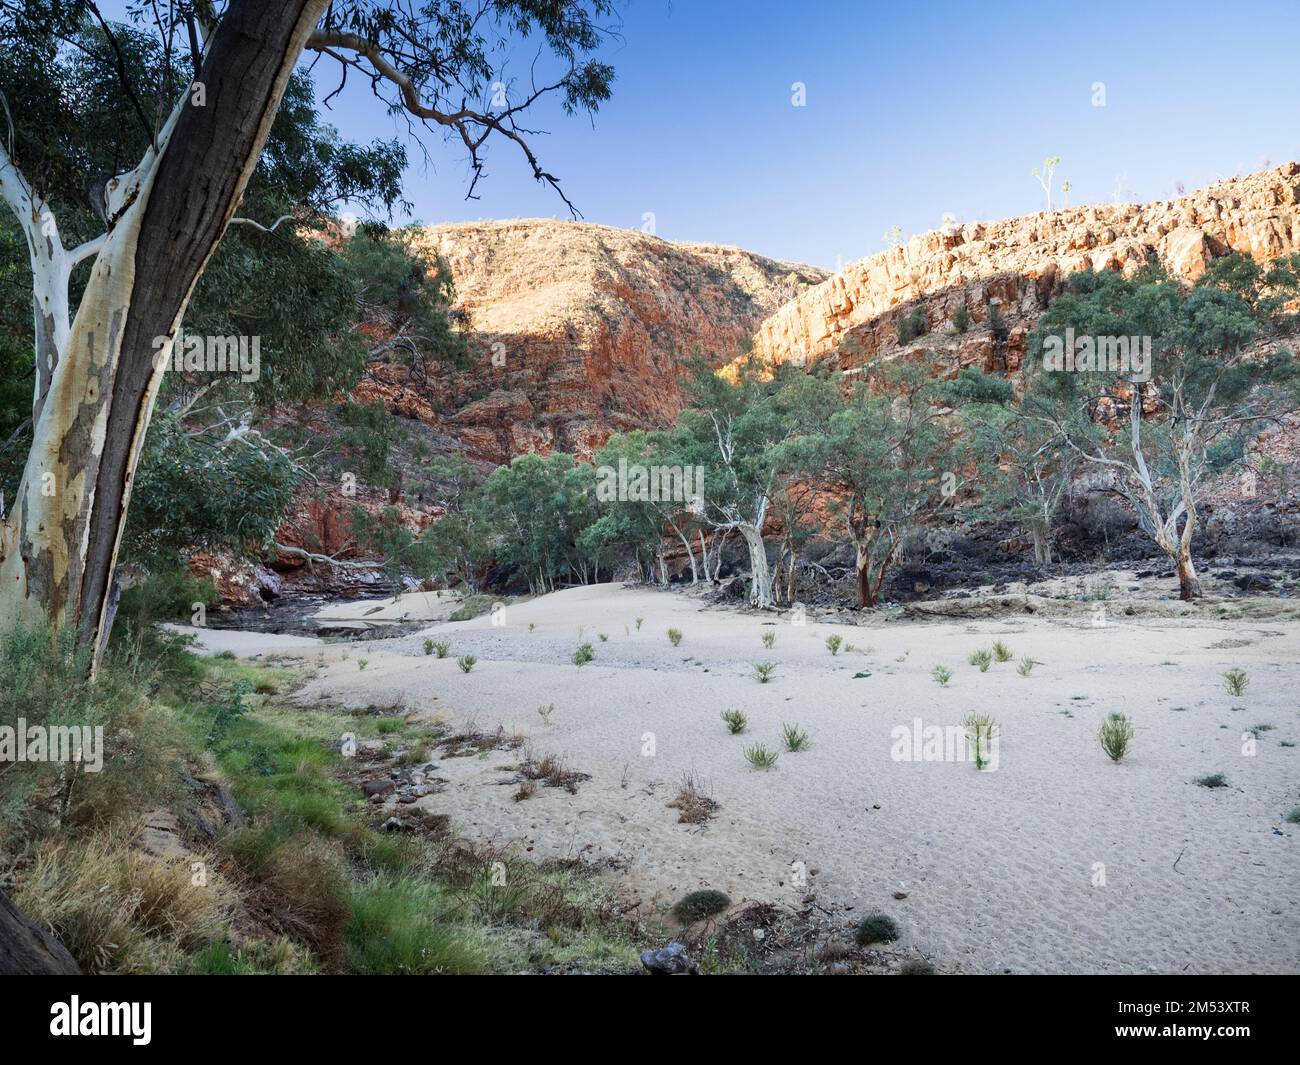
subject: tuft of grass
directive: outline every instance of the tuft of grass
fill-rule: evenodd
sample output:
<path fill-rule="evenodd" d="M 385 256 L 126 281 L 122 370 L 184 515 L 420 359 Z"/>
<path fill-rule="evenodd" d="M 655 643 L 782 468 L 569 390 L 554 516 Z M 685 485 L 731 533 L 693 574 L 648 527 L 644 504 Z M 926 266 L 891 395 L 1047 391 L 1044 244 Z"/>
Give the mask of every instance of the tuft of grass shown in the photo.
<path fill-rule="evenodd" d="M 572 661 L 575 666 L 580 667 L 591 661 L 595 658 L 595 653 L 593 647 L 590 643 L 583 643 L 577 649 L 572 656 Z"/>
<path fill-rule="evenodd" d="M 788 751 L 792 753 L 807 749 L 809 743 L 809 735 L 806 730 L 792 724 L 782 723 L 782 737 Z"/>
<path fill-rule="evenodd" d="M 403 726 L 403 719 L 393 717 L 375 719 L 375 725 L 376 731 L 382 735 L 393 733 L 400 731 Z"/>
<path fill-rule="evenodd" d="M 980 672 L 987 672 L 992 662 L 992 652 L 986 649 L 979 649 L 972 652 L 968 657 L 968 663 L 979 668 Z"/>
<path fill-rule="evenodd" d="M 1243 696 L 1249 684 L 1249 677 L 1245 670 L 1234 668 L 1223 673 L 1222 677 L 1225 690 L 1234 697 Z"/>
<path fill-rule="evenodd" d="M 643 623 L 645 620 L 644 616 L 639 616 L 634 619 L 635 621 L 635 627 L 637 631 L 640 631 Z"/>
<path fill-rule="evenodd" d="M 1300 806 L 1295 806 L 1287 813 L 1285 820 L 1289 823 L 1296 824 L 1300 824 Z"/>
<path fill-rule="evenodd" d="M 933 680 L 941 686 L 947 686 L 953 677 L 952 671 L 944 665 L 936 665 L 932 670 L 930 674 Z"/>
<path fill-rule="evenodd" d="M 683 635 L 681 631 L 675 628 L 669 628 L 667 631 L 667 636 L 671 644 L 675 647 L 680 645 Z"/>
<path fill-rule="evenodd" d="M 1030 656 L 1022 658 L 1017 667 L 1017 671 L 1020 676 L 1028 678 L 1037 664 L 1040 664 Z"/>
<path fill-rule="evenodd" d="M 761 639 L 764 647 L 770 650 L 775 644 L 777 635 L 774 630 L 769 630 L 762 633 Z"/>
<path fill-rule="evenodd" d="M 477 661 L 476 657 L 472 655 L 466 655 L 457 659 L 457 663 L 462 672 L 468 674 L 474 667 Z"/>
<path fill-rule="evenodd" d="M 778 752 L 770 749 L 759 742 L 743 749 L 743 754 L 747 762 L 755 769 L 768 770 L 775 766 L 778 758 Z"/>
<path fill-rule="evenodd" d="M 676 903 L 672 910 L 673 914 L 684 924 L 692 924 L 725 911 L 731 904 L 730 898 L 722 892 L 714 889 L 704 889 L 689 893 Z"/>
<path fill-rule="evenodd" d="M 744 731 L 748 723 L 748 719 L 744 712 L 738 709 L 730 709 L 722 712 L 721 717 L 727 727 L 730 734 L 735 735 L 739 734 Z"/>
<path fill-rule="evenodd" d="M 414 877 L 380 876 L 354 891 L 348 901 L 350 914 L 345 933 L 348 968 L 355 973 L 412 975 L 481 973 L 488 967 L 483 947 L 448 919 L 453 907 L 436 886 Z"/>
<path fill-rule="evenodd" d="M 435 641 L 437 642 L 426 641 L 426 645 L 431 643 L 433 650 L 439 659 L 443 659 L 447 657 L 451 646 L 449 642 L 443 641 Z"/>
<path fill-rule="evenodd" d="M 771 662 L 757 663 L 753 667 L 754 675 L 759 682 L 765 684 L 769 682 L 776 669 L 776 664 Z"/>
<path fill-rule="evenodd" d="M 426 638 L 423 642 L 423 653 L 427 656 L 433 655 L 435 650 L 435 644 L 433 640 Z"/>
<path fill-rule="evenodd" d="M 974 752 L 974 758 L 977 769 L 982 770 L 989 763 L 986 756 L 992 740 L 1000 734 L 1000 724 L 988 714 L 978 714 L 972 713 L 962 721 Z"/>
<path fill-rule="evenodd" d="M 886 914 L 874 912 L 861 919 L 855 929 L 855 942 L 860 946 L 891 942 L 897 939 L 900 933 L 897 924 L 893 918 Z"/>
<path fill-rule="evenodd" d="M 826 638 L 825 645 L 830 653 L 834 656 L 838 654 L 843 644 L 843 638 L 838 634 L 833 634 Z"/>
<path fill-rule="evenodd" d="M 1010 648 L 1001 640 L 996 640 L 991 648 L 994 659 L 999 663 L 1004 663 L 1011 660 L 1014 656 Z"/>
<path fill-rule="evenodd" d="M 1214 789 L 1224 788 L 1228 786 L 1227 780 L 1224 774 L 1220 772 L 1194 778 L 1194 783 L 1205 788 Z"/>
<path fill-rule="evenodd" d="M 512 797 L 515 802 L 525 801 L 534 796 L 537 790 L 537 785 L 535 781 L 528 779 L 521 781 L 518 788 Z"/>
<path fill-rule="evenodd" d="M 1119 763 L 1127 752 L 1134 735 L 1134 728 L 1127 716 L 1119 712 L 1113 712 L 1105 719 L 1099 729 L 1098 738 L 1103 749 L 1113 762 Z"/>
<path fill-rule="evenodd" d="M 537 707 L 537 712 L 539 716 L 543 720 L 544 724 L 549 725 L 552 713 L 554 712 L 554 703 Z"/>
<path fill-rule="evenodd" d="M 608 642 L 608 635 L 604 633 L 598 633 L 598 637 L 601 642 Z"/>
<path fill-rule="evenodd" d="M 359 671 L 364 671 L 369 663 L 369 659 L 364 657 L 358 659 L 358 665 Z"/>

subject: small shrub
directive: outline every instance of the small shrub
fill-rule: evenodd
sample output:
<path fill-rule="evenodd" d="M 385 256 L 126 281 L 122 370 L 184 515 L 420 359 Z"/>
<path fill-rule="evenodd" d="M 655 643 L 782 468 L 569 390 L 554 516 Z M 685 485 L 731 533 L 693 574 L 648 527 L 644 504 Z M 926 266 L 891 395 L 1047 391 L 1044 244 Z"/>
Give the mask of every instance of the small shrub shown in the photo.
<path fill-rule="evenodd" d="M 601 642 L 608 642 L 608 635 L 604 633 L 598 633 L 598 637 Z"/>
<path fill-rule="evenodd" d="M 435 650 L 435 645 L 433 640 L 429 639 L 425 639 L 423 642 L 423 652 L 427 657 L 433 654 Z"/>
<path fill-rule="evenodd" d="M 952 671 L 945 666 L 941 665 L 936 665 L 931 672 L 932 679 L 941 686 L 947 686 L 953 677 Z"/>
<path fill-rule="evenodd" d="M 1214 773 L 1195 778 L 1194 783 L 1205 788 L 1214 789 L 1224 788 L 1228 786 L 1227 779 L 1223 773 Z"/>
<path fill-rule="evenodd" d="M 1132 723 L 1124 714 L 1117 712 L 1110 714 L 1099 728 L 1099 740 L 1104 750 L 1111 760 L 1118 763 L 1126 754 L 1134 734 Z"/>
<path fill-rule="evenodd" d="M 1235 697 L 1239 697 L 1243 695 L 1249 684 L 1248 674 L 1243 670 L 1235 668 L 1222 673 L 1224 685 L 1227 692 Z"/>
<path fill-rule="evenodd" d="M 521 781 L 518 788 L 512 797 L 515 802 L 520 802 L 525 801 L 531 798 L 536 794 L 537 788 L 536 782 L 532 780 L 526 779 Z"/>
<path fill-rule="evenodd" d="M 776 640 L 776 633 L 774 630 L 764 631 L 761 638 L 764 648 L 770 649 L 773 647 Z"/>
<path fill-rule="evenodd" d="M 450 650 L 450 642 L 440 641 L 442 642 L 434 642 L 432 645 L 437 657 L 441 659 L 446 658 Z"/>
<path fill-rule="evenodd" d="M 537 707 L 537 712 L 545 724 L 549 725 L 551 716 L 554 710 L 554 703 Z"/>
<path fill-rule="evenodd" d="M 673 908 L 673 914 L 684 924 L 691 924 L 725 911 L 731 904 L 729 897 L 722 892 L 712 889 L 705 889 L 692 892 L 683 897 Z"/>
<path fill-rule="evenodd" d="M 776 663 L 766 662 L 753 665 L 754 675 L 759 682 L 765 684 L 769 682 L 776 669 Z"/>
<path fill-rule="evenodd" d="M 765 770 L 772 768 L 776 764 L 778 757 L 778 752 L 770 749 L 759 742 L 744 749 L 743 754 L 746 760 L 753 768 Z"/>
<path fill-rule="evenodd" d="M 572 656 L 572 661 L 574 665 L 580 667 L 591 661 L 595 658 L 595 653 L 591 643 L 583 643 L 577 649 Z"/>
<path fill-rule="evenodd" d="M 795 752 L 806 749 L 809 743 L 809 736 L 806 730 L 794 725 L 782 723 L 782 736 L 788 751 Z"/>
<path fill-rule="evenodd" d="M 968 658 L 969 664 L 977 666 L 981 672 L 987 672 L 990 667 L 992 660 L 992 653 L 988 650 L 982 649 L 971 652 Z"/>
<path fill-rule="evenodd" d="M 730 734 L 735 735 L 739 734 L 744 731 L 748 723 L 747 718 L 743 711 L 736 709 L 729 709 L 721 714 L 722 719 L 726 725 Z"/>
<path fill-rule="evenodd" d="M 645 618 L 640 616 L 635 619 L 635 626 L 637 631 L 640 631 Z"/>
<path fill-rule="evenodd" d="M 843 640 L 841 636 L 837 634 L 833 634 L 825 640 L 825 645 L 830 653 L 834 656 L 838 654 L 843 644 Z"/>
<path fill-rule="evenodd" d="M 968 331 L 971 323 L 971 315 L 964 303 L 955 310 L 952 319 L 953 326 L 957 333 L 963 334 Z"/>
<path fill-rule="evenodd" d="M 1300 805 L 1292 808 L 1286 816 L 1286 822 L 1294 824 L 1300 824 Z"/>
<path fill-rule="evenodd" d="M 910 959 L 901 965 L 898 971 L 898 975 L 935 975 L 935 969 L 931 962 L 921 959 Z"/>
<path fill-rule="evenodd" d="M 369 659 L 365 658 L 359 658 L 358 661 L 358 665 L 359 671 L 364 671 L 369 663 Z"/>
<path fill-rule="evenodd" d="M 1011 660 L 1013 654 L 1010 648 L 1002 641 L 998 639 L 992 646 L 992 653 L 995 660 L 999 663 L 1004 663 Z"/>
<path fill-rule="evenodd" d="M 667 631 L 667 636 L 671 644 L 675 647 L 680 645 L 683 635 L 681 631 L 675 628 L 669 628 Z"/>
<path fill-rule="evenodd" d="M 475 656 L 471 655 L 466 655 L 457 659 L 457 663 L 462 672 L 468 674 L 474 667 L 477 660 Z"/>
<path fill-rule="evenodd" d="M 1018 665 L 1017 670 L 1018 674 L 1022 677 L 1029 677 L 1038 662 L 1030 657 L 1023 657 Z"/>
<path fill-rule="evenodd" d="M 867 946 L 872 944 L 892 942 L 899 937 L 899 930 L 897 924 L 891 916 L 877 912 L 865 916 L 857 925 L 855 931 L 855 942 L 860 946 Z"/>

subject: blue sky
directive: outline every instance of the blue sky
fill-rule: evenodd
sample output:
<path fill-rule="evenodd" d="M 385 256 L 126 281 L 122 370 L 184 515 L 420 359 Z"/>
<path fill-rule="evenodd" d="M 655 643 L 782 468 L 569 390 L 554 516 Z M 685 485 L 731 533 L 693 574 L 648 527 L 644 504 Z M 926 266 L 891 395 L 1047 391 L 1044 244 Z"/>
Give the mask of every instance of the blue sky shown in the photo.
<path fill-rule="evenodd" d="M 1072 181 L 1071 203 L 1111 201 L 1118 184 L 1132 200 L 1170 197 L 1178 180 L 1189 190 L 1222 177 L 1300 158 L 1294 68 L 1300 49 L 1300 9 L 1295 1 L 1097 0 L 1082 4 L 811 0 L 619 0 L 620 34 L 603 53 L 617 69 L 614 97 L 591 121 L 542 108 L 533 122 L 550 133 L 535 140 L 539 153 L 588 221 L 638 228 L 649 211 L 662 238 L 733 244 L 776 257 L 833 267 L 882 249 L 884 232 L 897 224 L 906 234 L 936 228 L 946 212 L 964 221 L 1005 217 L 1041 209 L 1044 196 L 1029 171 L 1047 155 L 1062 156 L 1057 181 Z M 466 202 L 465 151 L 430 134 L 431 167 L 414 150 L 406 188 L 415 219 L 428 223 L 484 218 L 566 216 L 554 192 L 535 183 L 513 146 L 499 142 L 490 152 L 479 200 Z M 325 118 L 354 140 L 406 132 L 355 80 Z M 533 46 L 519 51 L 510 71 L 526 79 Z M 318 68 L 322 97 L 336 79 L 324 59 Z M 806 107 L 791 106 L 792 83 L 806 84 Z M 1105 107 L 1092 106 L 1095 82 L 1105 83 Z"/>

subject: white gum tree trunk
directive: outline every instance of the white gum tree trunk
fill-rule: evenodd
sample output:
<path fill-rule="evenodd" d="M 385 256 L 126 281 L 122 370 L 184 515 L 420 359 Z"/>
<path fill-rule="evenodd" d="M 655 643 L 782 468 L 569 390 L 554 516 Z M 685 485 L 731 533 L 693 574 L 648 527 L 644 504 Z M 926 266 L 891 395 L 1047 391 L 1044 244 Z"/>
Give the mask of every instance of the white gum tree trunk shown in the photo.
<path fill-rule="evenodd" d="M 52 213 L 0 147 L 0 192 L 25 231 L 33 274 L 36 378 L 33 406 L 33 443 L 15 499 L 0 520 L 0 624 L 49 618 L 56 626 L 74 625 L 99 656 L 111 619 L 112 582 L 135 471 L 172 341 L 158 349 L 155 337 L 174 338 L 198 277 L 234 213 L 265 142 L 291 72 L 327 0 L 291 0 L 281 3 L 235 0 L 208 42 L 200 77 L 202 105 L 188 95 L 178 104 L 137 169 L 110 182 L 107 233 L 79 248 L 65 251 Z M 86 289 L 73 316 L 68 305 L 68 283 L 76 263 L 95 255 Z"/>

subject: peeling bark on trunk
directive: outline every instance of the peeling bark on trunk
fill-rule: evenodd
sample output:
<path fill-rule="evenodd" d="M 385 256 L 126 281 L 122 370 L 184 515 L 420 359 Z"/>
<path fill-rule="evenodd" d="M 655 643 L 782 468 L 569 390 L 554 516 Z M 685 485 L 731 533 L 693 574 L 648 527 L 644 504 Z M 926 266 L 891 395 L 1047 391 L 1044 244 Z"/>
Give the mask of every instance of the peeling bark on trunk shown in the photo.
<path fill-rule="evenodd" d="M 1200 579 L 1196 573 L 1191 555 L 1189 550 L 1182 550 L 1175 559 L 1180 591 L 1180 599 L 1189 602 L 1193 601 L 1201 595 Z"/>
<path fill-rule="evenodd" d="M 274 4 L 234 0 L 211 40 L 199 78 L 206 87 L 206 106 L 179 105 L 158 137 L 158 148 L 121 185 L 115 220 L 98 255 L 64 346 L 50 330 L 47 390 L 42 394 L 43 373 L 38 373 L 33 444 L 10 518 L 0 529 L 0 622 L 47 617 L 57 625 L 76 624 L 81 639 L 100 650 L 109 620 L 112 581 L 134 474 L 170 347 L 155 348 L 154 337 L 174 337 L 195 284 L 235 210 L 265 142 L 292 69 L 325 6 L 325 0 L 295 0 Z M 38 297 L 38 348 L 43 341 Z"/>
<path fill-rule="evenodd" d="M 772 606 L 772 578 L 766 554 L 766 547 L 760 531 L 757 527 L 741 523 L 738 527 L 746 543 L 748 549 L 752 577 L 750 599 L 752 605 L 763 608 Z"/>
<path fill-rule="evenodd" d="M 1042 527 L 1035 523 L 1030 529 L 1035 562 L 1040 566 L 1050 564 L 1052 560 L 1052 550 L 1049 536 Z"/>

